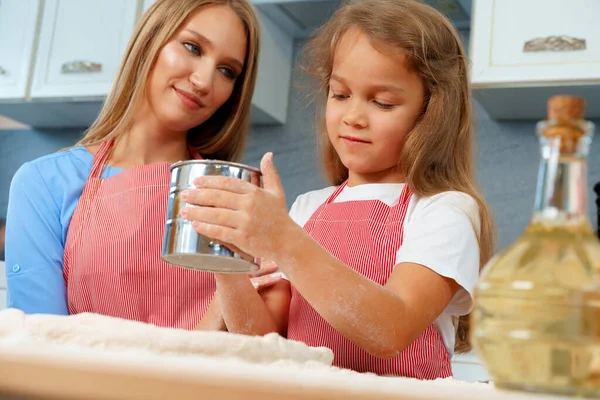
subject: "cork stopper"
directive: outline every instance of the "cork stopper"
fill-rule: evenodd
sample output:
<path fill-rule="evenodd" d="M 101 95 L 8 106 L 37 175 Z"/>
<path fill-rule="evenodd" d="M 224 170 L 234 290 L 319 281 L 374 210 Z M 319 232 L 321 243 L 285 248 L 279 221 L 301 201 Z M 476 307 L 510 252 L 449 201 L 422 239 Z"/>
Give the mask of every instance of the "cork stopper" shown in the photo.
<path fill-rule="evenodd" d="M 558 95 L 551 97 L 548 101 L 548 120 L 580 120 L 584 119 L 586 102 L 585 99 L 578 97 L 566 95 Z"/>
<path fill-rule="evenodd" d="M 577 152 L 579 141 L 585 134 L 584 130 L 578 122 L 584 119 L 584 113 L 586 104 L 584 98 L 566 95 L 559 95 L 551 97 L 548 101 L 548 117 L 549 123 L 542 132 L 542 136 L 549 138 L 554 138 L 560 140 L 560 151 L 564 154 L 572 154 Z"/>

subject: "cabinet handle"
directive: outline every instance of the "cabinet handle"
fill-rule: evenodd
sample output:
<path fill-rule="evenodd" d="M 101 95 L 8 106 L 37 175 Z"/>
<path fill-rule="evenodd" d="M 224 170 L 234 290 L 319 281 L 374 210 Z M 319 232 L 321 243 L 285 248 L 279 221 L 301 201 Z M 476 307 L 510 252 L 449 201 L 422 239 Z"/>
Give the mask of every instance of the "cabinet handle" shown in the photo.
<path fill-rule="evenodd" d="M 584 39 L 572 37 L 564 35 L 558 36 L 555 35 L 551 36 L 536 38 L 525 42 L 523 50 L 525 52 L 560 51 L 565 51 L 586 50 L 586 40 Z"/>
<path fill-rule="evenodd" d="M 73 61 L 71 62 L 67 62 L 62 65 L 61 70 L 62 73 L 79 73 L 98 72 L 102 72 L 102 63 L 96 63 L 88 61 Z"/>
<path fill-rule="evenodd" d="M 0 75 L 7 75 L 8 72 L 4 69 L 5 68 L 0 67 Z"/>

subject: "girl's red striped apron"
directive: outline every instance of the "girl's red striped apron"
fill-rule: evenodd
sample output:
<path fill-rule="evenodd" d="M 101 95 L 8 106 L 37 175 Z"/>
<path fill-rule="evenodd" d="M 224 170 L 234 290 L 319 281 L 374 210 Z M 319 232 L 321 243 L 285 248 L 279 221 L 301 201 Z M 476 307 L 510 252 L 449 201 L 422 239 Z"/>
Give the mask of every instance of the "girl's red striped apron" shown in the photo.
<path fill-rule="evenodd" d="M 394 268 L 397 251 L 402 243 L 404 222 L 411 195 L 410 189 L 405 185 L 397 205 L 391 207 L 378 200 L 333 202 L 347 184 L 343 183 L 315 212 L 303 228 L 332 254 L 352 268 L 366 277 L 382 285 L 386 283 Z M 393 359 L 382 359 L 372 356 L 348 340 L 319 315 L 297 290 L 292 289 L 288 333 L 288 338 L 304 342 L 312 346 L 326 346 L 334 351 L 334 365 L 362 372 L 370 372 L 382 375 L 404 376 L 422 379 L 432 379 L 452 376 L 450 358 L 439 331 L 431 324 L 410 346 Z"/>
<path fill-rule="evenodd" d="M 102 179 L 101 175 L 113 144 L 111 140 L 103 143 L 96 153 L 90 174 L 72 218 L 67 235 L 64 258 L 64 277 L 67 285 L 68 307 L 71 314 L 90 312 L 151 323 L 160 326 L 194 329 L 207 309 L 216 287 L 213 274 L 174 267 L 161 260 L 161 253 L 170 181 L 169 163 L 163 163 L 135 166 L 107 179 Z M 197 152 L 191 148 L 191 155 L 195 158 L 201 158 Z"/>

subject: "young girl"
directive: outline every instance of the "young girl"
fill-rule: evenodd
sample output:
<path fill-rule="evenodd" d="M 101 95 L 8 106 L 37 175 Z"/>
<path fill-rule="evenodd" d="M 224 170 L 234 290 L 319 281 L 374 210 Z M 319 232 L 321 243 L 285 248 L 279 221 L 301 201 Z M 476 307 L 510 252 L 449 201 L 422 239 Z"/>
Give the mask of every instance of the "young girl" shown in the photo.
<path fill-rule="evenodd" d="M 70 314 L 92 312 L 172 327 L 195 328 L 205 313 L 215 290 L 214 275 L 172 267 L 160 259 L 170 179 L 169 166 L 174 161 L 201 157 L 238 161 L 242 154 L 256 76 L 258 51 L 258 23 L 248 0 L 158 0 L 142 18 L 129 44 L 112 90 L 98 118 L 81 141 L 73 148 L 26 163 L 18 171 L 12 181 L 9 199 L 6 247 L 8 295 L 8 305 L 32 313 Z M 215 328 L 220 326 L 218 312 L 209 313 Z"/>
<path fill-rule="evenodd" d="M 450 22 L 433 8 L 413 0 L 359 0 L 343 6 L 308 45 L 308 55 L 319 81 L 325 106 L 321 132 L 325 168 L 334 186 L 299 196 L 288 215 L 281 186 L 270 153 L 263 158 L 264 190 L 234 179 L 207 177 L 196 180 L 199 189 L 185 194 L 189 202 L 202 207 L 182 210 L 198 232 L 276 263 L 289 280 L 276 283 L 262 301 L 246 277 L 217 275 L 217 286 L 226 327 L 231 331 L 254 334 L 276 331 L 313 346 L 328 346 L 335 352 L 335 365 L 365 372 L 429 379 L 451 376 L 450 359 L 454 350 L 468 350 L 466 315 L 471 311 L 473 290 L 480 268 L 493 252 L 493 230 L 490 214 L 474 179 L 472 109 L 467 74 L 467 62 L 459 37 Z"/>

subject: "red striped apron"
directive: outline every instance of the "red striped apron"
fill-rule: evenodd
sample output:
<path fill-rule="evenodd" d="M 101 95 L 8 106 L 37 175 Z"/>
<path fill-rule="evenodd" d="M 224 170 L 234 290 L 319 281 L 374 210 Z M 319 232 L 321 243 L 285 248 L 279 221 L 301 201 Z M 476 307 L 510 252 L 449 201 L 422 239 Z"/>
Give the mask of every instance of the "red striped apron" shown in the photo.
<path fill-rule="evenodd" d="M 113 143 L 111 139 L 103 143 L 95 155 L 91 171 L 69 226 L 65 247 L 63 275 L 67 285 L 68 307 L 70 314 L 89 312 L 146 322 L 160 326 L 193 329 L 201 319 L 208 306 L 216 288 L 213 274 L 174 267 L 161 260 L 161 252 L 170 183 L 170 163 L 163 163 L 135 166 L 107 179 L 100 178 Z M 197 152 L 191 148 L 192 158 L 201 158 Z"/>
<path fill-rule="evenodd" d="M 333 255 L 364 276 L 382 285 L 386 283 L 394 268 L 397 251 L 402 243 L 404 221 L 412 193 L 405 185 L 397 205 L 391 207 L 378 200 L 333 202 L 347 184 L 343 183 L 314 213 L 304 227 L 308 233 Z M 432 324 L 412 344 L 396 357 L 391 359 L 383 359 L 372 356 L 348 340 L 315 311 L 296 289 L 292 289 L 288 331 L 288 338 L 304 342 L 311 346 L 326 346 L 334 351 L 334 366 L 355 370 L 359 372 L 369 372 L 383 375 L 412 377 L 422 379 L 432 379 L 452 376 L 450 358 L 439 331 Z"/>

